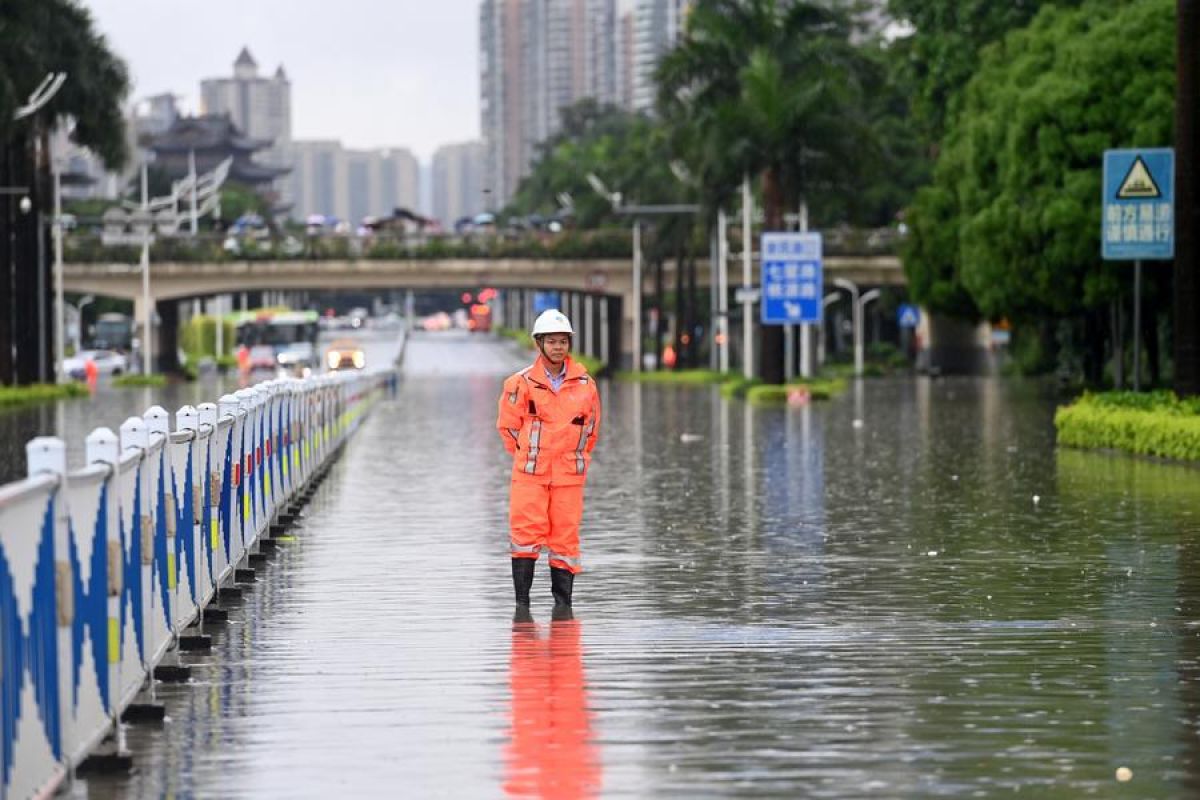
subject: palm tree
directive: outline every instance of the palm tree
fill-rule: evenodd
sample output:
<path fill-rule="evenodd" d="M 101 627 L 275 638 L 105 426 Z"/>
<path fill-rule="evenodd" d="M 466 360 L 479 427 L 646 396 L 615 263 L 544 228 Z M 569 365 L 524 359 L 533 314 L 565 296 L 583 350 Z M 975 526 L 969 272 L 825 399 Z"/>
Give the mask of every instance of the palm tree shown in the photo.
<path fill-rule="evenodd" d="M 49 264 L 39 261 L 38 239 L 48 234 L 42 222 L 51 212 L 49 140 L 56 119 L 67 116 L 74 121 L 73 141 L 94 151 L 112 169 L 121 167 L 129 156 L 122 105 L 130 84 L 125 62 L 110 51 L 102 35 L 96 31 L 89 11 L 73 0 L 4 0 L 0 24 L 0 185 L 27 186 L 35 210 L 19 214 L 10 207 L 19 198 L 8 194 L 0 219 L 0 241 L 8 243 L 0 252 L 0 383 L 28 383 L 53 372 L 48 362 L 53 348 L 40 349 L 39 336 L 44 320 L 51 319 Z M 60 91 L 33 116 L 14 121 L 14 112 L 51 72 L 65 72 L 68 76 Z"/>
<path fill-rule="evenodd" d="M 767 229 L 782 230 L 784 210 L 827 191 L 844 191 L 873 149 L 858 76 L 863 73 L 864 61 L 850 42 L 851 22 L 845 14 L 829 4 L 810 0 L 700 0 L 689 17 L 687 31 L 680 45 L 665 56 L 658 70 L 660 112 L 674 132 L 679 154 L 703 186 L 708 203 L 714 207 L 727 203 L 747 174 L 759 178 Z M 782 383 L 782 329 L 772 325 L 763 330 L 762 377 L 769 382 Z"/>

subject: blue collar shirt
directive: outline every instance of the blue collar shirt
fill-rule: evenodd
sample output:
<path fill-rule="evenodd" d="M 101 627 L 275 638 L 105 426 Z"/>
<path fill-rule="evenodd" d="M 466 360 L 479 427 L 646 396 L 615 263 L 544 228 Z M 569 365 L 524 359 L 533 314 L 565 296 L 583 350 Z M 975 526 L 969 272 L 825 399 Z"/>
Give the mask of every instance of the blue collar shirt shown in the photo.
<path fill-rule="evenodd" d="M 549 368 L 544 367 L 545 374 L 550 382 L 553 391 L 557 393 L 561 387 L 565 379 L 567 371 L 566 361 L 564 360 L 561 370 L 558 375 L 551 374 Z"/>

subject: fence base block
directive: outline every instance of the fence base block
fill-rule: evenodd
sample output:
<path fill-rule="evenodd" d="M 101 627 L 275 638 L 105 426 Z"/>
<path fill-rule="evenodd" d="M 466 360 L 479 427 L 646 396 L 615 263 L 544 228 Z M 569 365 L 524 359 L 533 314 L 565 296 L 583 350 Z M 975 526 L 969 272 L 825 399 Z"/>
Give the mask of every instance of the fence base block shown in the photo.
<path fill-rule="evenodd" d="M 247 558 L 248 564 L 252 567 L 257 567 L 265 564 L 268 560 L 268 555 L 265 553 L 250 553 Z"/>
<path fill-rule="evenodd" d="M 178 683 L 187 682 L 191 676 L 191 667 L 180 664 L 160 664 L 154 668 L 154 679 L 159 681 L 171 683 Z"/>
<path fill-rule="evenodd" d="M 180 635 L 178 642 L 179 651 L 193 652 L 198 651 L 208 651 L 212 649 L 212 637 L 207 635 L 199 634 Z"/>
<path fill-rule="evenodd" d="M 157 703 L 139 702 L 130 704 L 122 714 L 121 720 L 128 723 L 149 722 L 163 722 L 165 718 L 165 706 Z"/>
<path fill-rule="evenodd" d="M 218 597 L 222 600 L 230 600 L 241 599 L 243 596 L 243 591 L 241 588 L 233 586 L 227 586 L 218 589 Z"/>
<path fill-rule="evenodd" d="M 228 610 L 215 607 L 207 607 L 202 612 L 203 622 L 226 622 L 228 619 Z"/>
<path fill-rule="evenodd" d="M 115 744 L 108 740 L 100 746 L 100 748 L 82 761 L 76 770 L 77 775 L 100 774 L 110 774 L 122 772 L 130 772 L 133 768 L 133 759 L 131 753 L 127 751 L 118 751 Z"/>
<path fill-rule="evenodd" d="M 254 569 L 244 568 L 239 568 L 235 570 L 235 581 L 239 583 L 251 583 L 255 581 L 256 577 L 256 572 Z"/>

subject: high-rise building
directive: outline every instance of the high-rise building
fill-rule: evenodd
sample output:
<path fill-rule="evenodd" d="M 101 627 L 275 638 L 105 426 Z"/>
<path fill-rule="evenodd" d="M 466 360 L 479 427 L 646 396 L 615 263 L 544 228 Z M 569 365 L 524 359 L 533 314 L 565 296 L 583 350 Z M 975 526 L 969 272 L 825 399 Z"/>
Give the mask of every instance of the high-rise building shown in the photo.
<path fill-rule="evenodd" d="M 485 204 L 490 201 L 483 196 L 483 181 L 485 149 L 481 140 L 443 146 L 434 153 L 432 164 L 432 214 L 446 229 L 450 229 L 456 221 L 464 217 L 472 217 L 488 209 Z"/>
<path fill-rule="evenodd" d="M 262 163 L 278 167 L 290 167 L 290 147 L 292 139 L 291 116 L 291 85 L 281 64 L 272 77 L 258 76 L 258 65 L 246 47 L 235 60 L 232 78 L 210 78 L 201 81 L 202 113 L 229 115 L 236 127 L 247 136 L 272 143 L 260 156 Z M 291 181 L 285 178 L 279 181 L 276 186 L 282 205 L 287 205 L 292 199 Z"/>
<path fill-rule="evenodd" d="M 417 210 L 420 199 L 419 164 L 411 152 L 405 149 L 346 150 L 337 140 L 297 140 L 292 146 L 294 201 L 292 215 L 301 220 L 311 215 L 332 216 L 356 226 L 367 216 L 382 217 L 390 216 L 398 208 Z"/>
<path fill-rule="evenodd" d="M 616 91 L 615 104 L 624 109 L 632 109 L 634 92 L 634 52 L 635 30 L 635 14 L 632 10 L 622 13 L 617 21 L 615 63 Z"/>
<path fill-rule="evenodd" d="M 687 15 L 694 0 L 637 0 L 634 24 L 632 61 L 633 79 L 633 109 L 640 111 L 653 111 L 656 99 L 656 88 L 654 73 L 662 56 L 672 48 L 683 33 Z"/>
<path fill-rule="evenodd" d="M 480 7 L 481 122 L 486 153 L 486 184 L 497 207 L 509 199 L 535 159 L 538 144 L 560 130 L 560 109 L 588 97 L 610 104 L 618 99 L 616 51 L 616 0 L 483 0 Z"/>

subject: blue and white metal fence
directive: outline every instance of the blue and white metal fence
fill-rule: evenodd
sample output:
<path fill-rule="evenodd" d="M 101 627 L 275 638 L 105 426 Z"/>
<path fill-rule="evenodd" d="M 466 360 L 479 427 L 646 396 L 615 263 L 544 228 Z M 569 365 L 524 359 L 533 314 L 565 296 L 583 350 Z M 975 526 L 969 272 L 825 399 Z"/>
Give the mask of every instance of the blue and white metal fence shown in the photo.
<path fill-rule="evenodd" d="M 194 622 L 263 536 L 360 423 L 362 416 L 397 379 L 392 371 L 269 381 L 196 407 L 185 406 L 176 411 L 174 432 L 167 411 L 156 406 L 122 423 L 117 434 L 101 426 L 86 438 L 86 466 L 68 473 L 64 441 L 42 436 L 27 444 L 28 478 L 0 487 L 0 800 L 49 794 L 104 738 L 121 735 L 120 715 L 142 691 L 153 693 L 153 669 L 175 650 L 181 632 Z"/>

